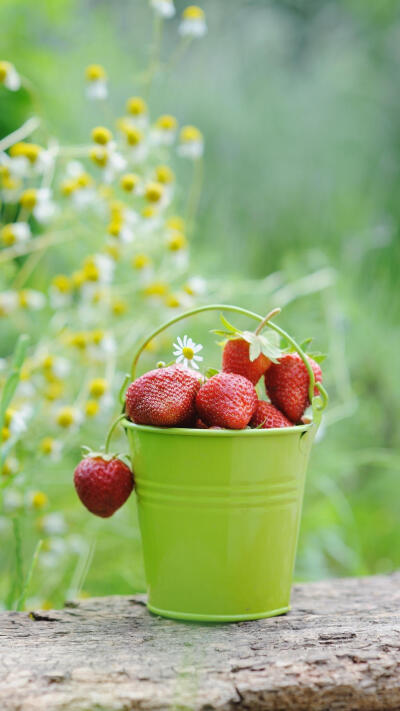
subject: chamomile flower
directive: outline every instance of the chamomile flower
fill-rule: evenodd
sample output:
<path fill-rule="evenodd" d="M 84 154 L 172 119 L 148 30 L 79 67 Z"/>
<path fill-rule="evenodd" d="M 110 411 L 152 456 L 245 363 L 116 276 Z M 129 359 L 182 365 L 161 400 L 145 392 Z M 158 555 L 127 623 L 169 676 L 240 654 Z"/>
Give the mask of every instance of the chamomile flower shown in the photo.
<path fill-rule="evenodd" d="M 126 119 L 126 125 L 133 127 L 137 127 L 141 129 L 145 129 L 148 125 L 148 108 L 147 104 L 142 97 L 135 96 L 128 99 L 126 105 L 126 110 L 129 115 Z"/>
<path fill-rule="evenodd" d="M 124 157 L 116 150 L 115 143 L 112 142 L 106 146 L 100 145 L 98 144 L 94 145 L 89 154 L 91 159 L 98 167 L 102 169 L 102 180 L 107 184 L 112 183 L 118 173 L 122 172 L 126 167 L 127 163 Z"/>
<path fill-rule="evenodd" d="M 187 368 L 191 367 L 197 370 L 200 368 L 197 364 L 203 360 L 202 356 L 197 355 L 204 347 L 200 344 L 195 344 L 193 340 L 185 334 L 183 338 L 177 337 L 177 343 L 173 344 L 175 349 L 172 355 L 177 356 L 176 361 L 177 364 L 181 364 Z"/>
<path fill-rule="evenodd" d="M 151 6 L 157 14 L 164 18 L 172 18 L 175 14 L 175 9 L 173 0 L 150 0 L 150 4 Z"/>
<path fill-rule="evenodd" d="M 64 196 L 71 198 L 73 204 L 79 211 L 87 207 L 97 200 L 97 196 L 93 184 L 93 179 L 86 171 L 83 165 L 78 161 L 71 161 L 67 164 L 66 171 L 66 178 L 61 185 L 61 191 Z"/>
<path fill-rule="evenodd" d="M 41 519 L 39 523 L 40 530 L 45 534 L 49 536 L 56 535 L 62 535 L 66 533 L 67 529 L 67 525 L 64 517 L 62 513 L 57 512 L 53 512 L 48 514 Z"/>
<path fill-rule="evenodd" d="M 54 161 L 54 154 L 52 150 L 47 150 L 36 144 L 22 141 L 15 144 L 10 148 L 10 161 L 9 166 L 12 173 L 20 177 L 24 177 L 36 175 L 41 175 L 51 168 Z"/>
<path fill-rule="evenodd" d="M 31 238 L 32 234 L 28 223 L 24 222 L 8 223 L 0 230 L 1 239 L 2 243 L 6 246 L 12 246 L 13 244 L 25 242 Z"/>
<path fill-rule="evenodd" d="M 42 455 L 46 456 L 55 461 L 60 460 L 63 445 L 61 441 L 51 437 L 47 436 L 42 439 L 39 444 L 39 449 Z"/>
<path fill-rule="evenodd" d="M 72 301 L 72 295 L 73 287 L 72 280 L 67 276 L 63 274 L 59 274 L 54 277 L 49 290 L 50 304 L 55 309 L 68 307 Z"/>
<path fill-rule="evenodd" d="M 86 69 L 85 74 L 87 82 L 86 93 L 87 98 L 94 100 L 102 100 L 106 99 L 108 95 L 107 78 L 106 72 L 102 66 L 98 64 L 91 64 Z"/>
<path fill-rule="evenodd" d="M 202 134 L 198 128 L 189 125 L 183 127 L 180 133 L 179 144 L 177 150 L 180 156 L 195 160 L 201 157 L 204 151 L 204 140 Z"/>
<path fill-rule="evenodd" d="M 18 91 L 21 86 L 21 80 L 19 75 L 13 64 L 7 61 L 0 61 L 0 83 L 4 85 L 8 89 L 11 91 Z"/>
<path fill-rule="evenodd" d="M 36 311 L 44 308 L 46 303 L 46 299 L 45 295 L 41 292 L 36 290 L 28 289 L 22 289 L 17 293 L 18 299 L 18 303 L 19 307 L 24 309 Z"/>
<path fill-rule="evenodd" d="M 188 37 L 199 38 L 205 35 L 207 31 L 207 26 L 205 20 L 205 13 L 200 7 L 193 5 L 185 8 L 182 14 L 182 19 L 178 29 L 181 36 Z"/>
<path fill-rule="evenodd" d="M 165 114 L 160 116 L 159 116 L 151 132 L 151 139 L 154 144 L 167 146 L 172 145 L 176 137 L 178 123 L 175 117 L 171 115 Z"/>
<path fill-rule="evenodd" d="M 82 421 L 82 414 L 77 408 L 70 406 L 63 406 L 56 411 L 55 416 L 55 421 L 58 426 L 64 430 L 76 428 Z"/>
<path fill-rule="evenodd" d="M 106 255 L 100 254 L 96 254 L 86 259 L 83 268 L 83 272 L 84 282 L 94 282 L 102 284 L 106 284 L 112 281 L 115 265 L 112 259 Z"/>
<path fill-rule="evenodd" d="M 20 198 L 20 203 L 25 209 L 30 210 L 37 221 L 41 223 L 48 223 L 53 218 L 57 211 L 56 205 L 52 199 L 52 191 L 48 188 L 30 188 L 23 192 Z"/>
<path fill-rule="evenodd" d="M 207 288 L 207 284 L 206 280 L 202 277 L 198 276 L 190 277 L 184 286 L 184 291 L 190 296 L 197 296 L 202 295 L 206 292 Z"/>

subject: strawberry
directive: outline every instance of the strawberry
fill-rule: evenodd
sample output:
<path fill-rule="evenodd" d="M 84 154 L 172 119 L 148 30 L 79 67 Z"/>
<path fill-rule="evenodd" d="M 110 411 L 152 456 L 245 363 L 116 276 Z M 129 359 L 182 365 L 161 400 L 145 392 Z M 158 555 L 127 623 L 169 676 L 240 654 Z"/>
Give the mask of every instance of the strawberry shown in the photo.
<path fill-rule="evenodd" d="M 196 397 L 196 408 L 199 416 L 204 423 L 210 426 L 217 426 L 230 429 L 242 429 L 247 426 L 257 406 L 257 394 L 252 383 L 241 375 L 222 372 L 215 375 L 202 385 Z"/>
<path fill-rule="evenodd" d="M 259 400 L 257 406 L 256 410 L 250 422 L 250 426 L 254 428 L 266 429 L 288 427 L 293 426 L 293 423 L 288 420 L 278 409 L 268 402 Z"/>
<path fill-rule="evenodd" d="M 295 423 L 299 422 L 305 410 L 310 403 L 308 391 L 309 385 L 309 374 L 300 356 L 296 353 L 291 353 L 283 355 L 277 364 L 272 364 L 265 375 L 265 381 L 266 391 L 272 403 L 288 417 L 288 419 Z M 320 367 L 312 358 L 308 357 L 309 362 L 313 370 L 316 382 L 322 382 L 322 373 Z M 314 393 L 318 394 L 318 389 L 314 388 Z"/>
<path fill-rule="evenodd" d="M 223 350 L 222 361 L 223 371 L 229 373 L 235 373 L 244 376 L 255 385 L 266 371 L 272 362 L 261 352 L 254 360 L 250 360 L 249 352 L 250 348 L 250 343 L 242 338 L 235 338 L 226 342 Z"/>
<path fill-rule="evenodd" d="M 98 454 L 85 457 L 77 466 L 74 473 L 74 482 L 77 493 L 81 501 L 90 512 L 98 516 L 105 518 L 109 517 L 125 503 L 132 491 L 134 484 L 132 472 L 124 462 L 116 457 Z"/>
<path fill-rule="evenodd" d="M 135 423 L 162 427 L 191 426 L 195 420 L 195 398 L 201 384 L 199 377 L 186 368 L 175 366 L 153 369 L 146 373 L 133 382 L 129 387 L 126 394 L 126 412 L 129 418 Z"/>

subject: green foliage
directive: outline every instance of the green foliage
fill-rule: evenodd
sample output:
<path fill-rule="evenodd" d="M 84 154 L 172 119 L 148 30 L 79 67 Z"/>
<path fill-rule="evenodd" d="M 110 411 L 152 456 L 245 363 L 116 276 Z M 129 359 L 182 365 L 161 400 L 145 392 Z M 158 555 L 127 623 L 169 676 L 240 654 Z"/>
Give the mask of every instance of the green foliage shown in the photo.
<path fill-rule="evenodd" d="M 155 75 L 150 105 L 155 114 L 174 109 L 179 119 L 198 122 L 206 136 L 205 185 L 193 238 L 196 271 L 208 274 L 208 300 L 231 301 L 263 313 L 276 305 L 285 306 L 280 322 L 297 337 L 313 332 L 316 346 L 329 354 L 323 373 L 332 401 L 313 454 L 305 500 L 297 569 L 297 578 L 384 572 L 400 566 L 400 535 L 398 526 L 400 385 L 394 364 L 399 344 L 400 292 L 398 288 L 400 211 L 397 185 L 400 160 L 400 100 L 397 85 L 399 61 L 396 39 L 400 29 L 397 2 L 325 0 L 245 3 L 233 0 L 228 5 L 221 0 L 205 5 L 210 31 L 202 44 L 167 76 Z M 82 68 L 94 60 L 103 63 L 112 79 L 112 105 L 121 106 L 128 84 L 132 93 L 140 93 L 140 70 L 149 48 L 141 40 L 149 25 L 147 3 L 40 2 L 2 0 L 0 19 L 4 27 L 3 52 L 35 84 L 35 97 L 25 89 L 15 100 L 1 90 L 0 137 L 19 126 L 26 117 L 39 110 L 47 126 L 67 143 L 86 141 L 92 124 L 106 120 L 84 103 L 81 78 Z M 90 594 L 125 593 L 145 588 L 134 499 L 110 521 L 91 521 L 77 505 L 70 478 L 80 453 L 73 443 L 61 461 L 36 462 L 32 484 L 47 492 L 53 508 L 64 512 L 71 535 L 84 532 L 85 544 L 62 568 L 49 562 L 47 586 L 40 587 L 40 576 L 33 574 L 31 589 L 38 603 L 62 604 L 63 597 L 83 590 Z M 54 274 L 69 271 L 84 256 L 84 241 L 94 250 L 98 241 L 97 227 L 87 236 L 84 225 L 66 224 L 76 238 L 61 249 L 46 252 L 27 284 L 40 291 Z M 132 300 L 130 317 L 138 335 L 130 339 L 126 329 L 121 329 L 120 386 L 138 337 L 144 336 L 147 322 L 160 323 L 154 308 Z M 190 331 L 219 366 L 220 354 L 199 319 Z M 11 571 L 15 557 L 12 526 L 5 530 L 1 572 Z M 11 353 L 22 324 L 4 323 L 1 330 L 4 355 Z M 156 353 L 146 352 L 143 369 L 154 367 L 161 356 L 168 363 L 171 343 L 163 342 Z M 175 48 L 176 19 L 166 29 L 164 53 Z M 188 166 L 181 165 L 176 170 L 182 186 L 189 180 Z M 3 268 L 14 279 L 26 259 Z M 35 550 L 22 525 L 27 561 Z M 100 446 L 105 420 L 93 434 L 92 446 Z M 35 330 L 46 330 L 49 312 L 36 319 Z M 9 588 L 3 582 L 0 592 L 5 600 Z M 39 440 L 45 433 L 34 431 L 30 436 Z"/>

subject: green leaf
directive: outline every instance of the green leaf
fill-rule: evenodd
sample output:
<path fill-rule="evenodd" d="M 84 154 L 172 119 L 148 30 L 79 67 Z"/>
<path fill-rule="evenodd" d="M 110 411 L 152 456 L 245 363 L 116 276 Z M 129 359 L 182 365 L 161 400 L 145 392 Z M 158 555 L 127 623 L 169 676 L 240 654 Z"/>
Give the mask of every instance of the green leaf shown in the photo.
<path fill-rule="evenodd" d="M 327 357 L 327 354 L 316 352 L 318 353 L 307 353 L 308 356 L 318 363 L 321 363 L 325 361 Z"/>
<path fill-rule="evenodd" d="M 212 377 L 220 372 L 218 369 L 210 367 L 210 368 L 207 369 L 205 373 L 206 378 L 208 379 Z"/>
<path fill-rule="evenodd" d="M 252 361 L 256 360 L 261 353 L 261 345 L 260 340 L 258 337 L 257 339 L 250 343 L 249 354 L 250 361 Z"/>
<path fill-rule="evenodd" d="M 239 330 L 227 321 L 227 319 L 222 315 L 224 314 L 220 314 L 220 319 L 223 325 L 229 332 L 234 333 L 241 334 L 241 331 Z"/>
<path fill-rule="evenodd" d="M 276 339 L 272 339 L 265 335 L 261 335 L 257 338 L 259 338 L 261 346 L 261 352 L 270 360 L 275 363 L 276 363 L 281 356 L 282 352 L 280 348 L 276 344 Z"/>
<path fill-rule="evenodd" d="M 310 337 L 306 339 L 300 344 L 300 348 L 304 351 L 306 352 L 313 339 L 314 338 Z M 294 348 L 293 350 L 295 350 Z"/>

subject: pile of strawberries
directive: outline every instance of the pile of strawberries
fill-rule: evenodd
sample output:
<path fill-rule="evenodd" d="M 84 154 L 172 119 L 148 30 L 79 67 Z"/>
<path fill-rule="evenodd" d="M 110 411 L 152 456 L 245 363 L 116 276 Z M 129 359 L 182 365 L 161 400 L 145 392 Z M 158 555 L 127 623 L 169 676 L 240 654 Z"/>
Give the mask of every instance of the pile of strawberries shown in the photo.
<path fill-rule="evenodd" d="M 204 429 L 224 429 L 241 430 L 247 428 L 267 429 L 290 427 L 301 424 L 306 408 L 310 405 L 309 394 L 309 373 L 301 357 L 295 352 L 281 352 L 271 341 L 257 332 L 239 332 L 224 320 L 229 332 L 215 331 L 229 336 L 223 347 L 222 370 L 208 378 L 188 368 L 176 364 L 151 370 L 132 382 L 126 391 L 125 414 L 133 423 L 158 427 L 175 427 Z M 89 452 L 74 471 L 74 482 L 78 495 L 84 505 L 93 513 L 102 517 L 109 517 L 127 500 L 134 486 L 134 478 L 130 467 L 120 455 Z M 322 382 L 321 366 L 307 355 L 316 382 Z M 259 399 L 255 386 L 264 378 L 265 391 L 270 401 Z M 319 393 L 316 386 L 314 392 Z"/>
<path fill-rule="evenodd" d="M 222 360 L 223 370 L 206 380 L 196 372 L 174 365 L 153 370 L 141 376 L 130 385 L 126 394 L 126 413 L 130 420 L 138 424 L 162 427 L 191 427 L 202 429 L 220 428 L 240 430 L 248 427 L 265 429 L 287 427 L 300 423 L 305 410 L 309 404 L 309 374 L 303 361 L 297 353 L 288 353 L 281 356 L 277 362 L 271 362 L 262 352 L 252 361 L 249 354 L 250 344 L 242 338 L 235 338 L 227 341 L 224 347 Z M 265 388 L 270 402 L 258 398 L 255 385 L 264 376 Z M 316 382 L 321 382 L 322 374 L 319 364 L 309 358 Z"/>

